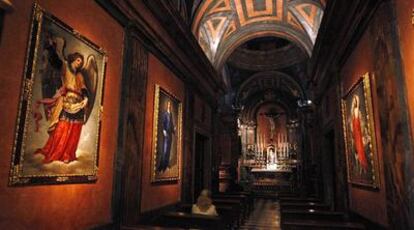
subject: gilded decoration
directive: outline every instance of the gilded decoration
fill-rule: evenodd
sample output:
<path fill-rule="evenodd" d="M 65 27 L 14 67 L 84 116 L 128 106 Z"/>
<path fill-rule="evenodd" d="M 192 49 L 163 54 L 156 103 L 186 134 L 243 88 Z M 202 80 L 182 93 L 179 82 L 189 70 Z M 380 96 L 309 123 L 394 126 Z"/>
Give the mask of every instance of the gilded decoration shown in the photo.
<path fill-rule="evenodd" d="M 349 91 L 342 99 L 342 111 L 344 138 L 347 163 L 348 178 L 348 182 L 355 185 L 366 186 L 374 188 L 379 188 L 380 184 L 378 158 L 375 128 L 371 87 L 370 84 L 370 74 L 366 73 Z"/>
<path fill-rule="evenodd" d="M 180 179 L 180 161 L 182 153 L 182 119 L 183 113 L 182 108 L 182 104 L 176 96 L 162 88 L 160 85 L 155 85 L 153 127 L 153 141 L 151 167 L 151 182 L 172 181 L 176 181 Z"/>
<path fill-rule="evenodd" d="M 99 139 L 105 65 L 106 65 L 106 56 L 104 51 L 67 25 L 35 4 L 33 8 L 32 20 L 19 106 L 9 182 L 10 185 L 56 184 L 65 183 L 78 183 L 93 182 L 97 180 Z"/>

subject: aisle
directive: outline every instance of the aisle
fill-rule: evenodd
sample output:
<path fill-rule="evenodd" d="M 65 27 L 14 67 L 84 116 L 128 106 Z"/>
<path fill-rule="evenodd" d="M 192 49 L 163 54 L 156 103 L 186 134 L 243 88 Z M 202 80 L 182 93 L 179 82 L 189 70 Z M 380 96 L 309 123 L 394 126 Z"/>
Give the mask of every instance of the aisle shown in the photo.
<path fill-rule="evenodd" d="M 280 230 L 280 217 L 279 206 L 278 202 L 270 199 L 255 199 L 254 209 L 244 224 L 240 229 L 257 230 L 267 230 L 271 229 Z"/>

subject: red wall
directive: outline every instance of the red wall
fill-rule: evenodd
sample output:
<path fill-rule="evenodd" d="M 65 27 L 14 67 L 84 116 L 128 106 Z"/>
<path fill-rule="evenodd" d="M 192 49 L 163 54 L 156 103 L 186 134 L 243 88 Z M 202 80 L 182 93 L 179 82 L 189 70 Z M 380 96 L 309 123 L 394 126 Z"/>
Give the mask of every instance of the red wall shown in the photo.
<path fill-rule="evenodd" d="M 405 77 L 405 83 L 407 99 L 411 136 L 411 148 L 413 148 L 414 140 L 414 95 L 414 45 L 413 41 L 414 37 L 414 26 L 412 22 L 413 16 L 414 2 L 411 0 L 397 0 L 393 2 L 396 6 L 397 26 L 399 38 L 401 54 L 403 62 L 403 74 Z M 412 228 L 414 225 L 414 203 L 412 198 L 414 197 L 414 166 L 414 153 L 407 152 L 404 157 L 395 158 L 399 164 L 394 164 L 399 172 L 400 177 L 405 181 L 401 185 L 405 187 L 404 195 L 404 199 L 401 203 L 407 208 L 404 208 L 405 213 L 408 213 L 406 218 L 409 219 Z M 411 202 L 407 205 L 406 203 L 407 197 Z M 403 163 L 404 167 L 400 167 Z M 397 221 L 398 217 L 396 217 Z"/>
<path fill-rule="evenodd" d="M 0 113 L 1 120 L 0 133 L 0 229 L 85 229 L 110 222 L 111 214 L 111 202 L 113 171 L 113 156 L 116 150 L 116 139 L 118 112 L 122 54 L 123 30 L 110 16 L 93 1 L 76 0 L 68 1 L 53 1 L 41 0 L 37 1 L 42 7 L 106 50 L 108 59 L 105 83 L 104 102 L 104 112 L 102 120 L 98 181 L 92 184 L 54 185 L 15 187 L 7 187 L 16 119 L 19 100 L 21 82 L 23 74 L 28 37 L 33 1 L 13 1 L 15 10 L 11 14 L 6 14 L 0 49 L 0 108 L 5 112 Z"/>
<path fill-rule="evenodd" d="M 388 223 L 387 219 L 385 189 L 383 163 L 383 156 L 381 144 L 379 121 L 379 116 L 377 106 L 377 98 L 375 90 L 372 90 L 373 95 L 372 95 L 374 107 L 374 118 L 376 134 L 380 173 L 380 181 L 381 187 L 378 191 L 355 187 L 349 184 L 349 191 L 350 209 L 355 212 L 369 219 L 374 222 L 384 225 Z M 361 76 L 368 72 L 374 72 L 374 58 L 371 43 L 374 39 L 367 30 L 349 58 L 348 59 L 341 72 L 343 92 L 349 92 L 350 88 L 356 83 Z M 370 88 L 375 89 L 375 85 L 372 84 Z"/>
<path fill-rule="evenodd" d="M 152 147 L 153 125 L 153 112 L 154 104 L 155 84 L 159 84 L 163 88 L 177 97 L 183 104 L 183 110 L 185 107 L 184 103 L 185 93 L 184 83 L 179 79 L 154 56 L 150 54 L 148 61 L 148 79 L 146 108 L 144 148 L 142 182 L 141 212 L 144 212 L 152 210 L 171 204 L 173 204 L 179 201 L 181 194 L 181 180 L 176 183 L 152 184 L 150 171 L 151 163 L 151 155 L 153 151 Z M 180 170 L 182 164 L 180 163 Z M 181 155 L 180 161 L 181 161 L 182 157 Z"/>

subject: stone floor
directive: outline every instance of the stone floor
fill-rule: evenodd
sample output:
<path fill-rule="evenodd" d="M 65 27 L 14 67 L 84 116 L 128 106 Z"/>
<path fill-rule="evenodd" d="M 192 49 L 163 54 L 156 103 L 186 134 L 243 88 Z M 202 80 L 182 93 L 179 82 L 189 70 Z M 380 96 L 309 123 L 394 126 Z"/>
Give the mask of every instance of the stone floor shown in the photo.
<path fill-rule="evenodd" d="M 251 213 L 249 217 L 244 224 L 240 229 L 247 230 L 269 230 L 271 229 L 280 230 L 280 216 L 279 205 L 277 201 L 270 199 L 256 199 L 254 203 L 254 209 Z"/>

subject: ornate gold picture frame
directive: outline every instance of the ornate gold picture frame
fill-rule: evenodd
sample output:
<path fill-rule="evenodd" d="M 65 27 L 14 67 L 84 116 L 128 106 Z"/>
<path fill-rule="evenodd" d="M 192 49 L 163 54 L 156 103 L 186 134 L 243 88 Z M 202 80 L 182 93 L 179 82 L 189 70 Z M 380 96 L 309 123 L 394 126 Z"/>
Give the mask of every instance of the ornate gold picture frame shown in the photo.
<path fill-rule="evenodd" d="M 33 12 L 20 100 L 12 158 L 9 185 L 18 185 L 77 183 L 93 182 L 97 180 L 98 158 L 98 152 L 105 69 L 107 58 L 104 51 L 57 18 L 43 10 L 39 5 L 35 4 Z"/>
<path fill-rule="evenodd" d="M 379 172 L 378 157 L 376 141 L 373 107 L 372 96 L 370 82 L 370 74 L 366 73 L 350 90 L 342 99 L 342 111 L 344 136 L 348 174 L 348 182 L 352 184 L 376 188 L 380 187 Z"/>
<path fill-rule="evenodd" d="M 151 181 L 154 182 L 180 180 L 180 160 L 182 152 L 182 103 L 172 94 L 163 89 L 159 85 L 155 85 L 153 133 L 153 139 L 151 169 Z"/>

